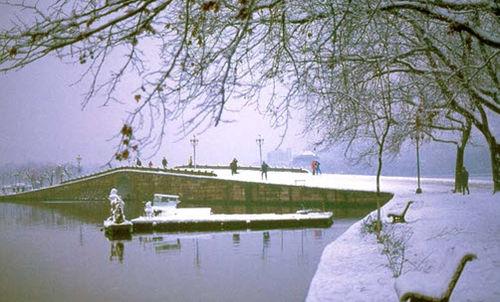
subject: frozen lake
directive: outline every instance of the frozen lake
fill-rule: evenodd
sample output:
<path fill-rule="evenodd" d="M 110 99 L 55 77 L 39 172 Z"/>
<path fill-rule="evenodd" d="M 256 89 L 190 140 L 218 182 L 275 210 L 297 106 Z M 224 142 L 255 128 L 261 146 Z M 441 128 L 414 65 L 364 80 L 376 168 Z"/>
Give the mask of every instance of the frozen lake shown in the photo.
<path fill-rule="evenodd" d="M 166 233 L 135 235 L 128 241 L 109 241 L 101 231 L 102 220 L 109 212 L 104 203 L 69 203 L 31 204 L 0 203 L 0 285 L 1 299 L 7 301 L 267 301 L 303 301 L 306 295 L 324 247 L 342 233 L 358 219 L 372 209 L 337 210 L 333 225 L 327 229 L 309 229 L 170 234 Z M 135 217 L 139 210 L 128 208 L 128 217 Z M 265 212 L 271 210 L 267 207 L 263 209 L 251 208 L 251 212 Z M 214 211 L 230 211 L 232 207 L 225 205 Z"/>

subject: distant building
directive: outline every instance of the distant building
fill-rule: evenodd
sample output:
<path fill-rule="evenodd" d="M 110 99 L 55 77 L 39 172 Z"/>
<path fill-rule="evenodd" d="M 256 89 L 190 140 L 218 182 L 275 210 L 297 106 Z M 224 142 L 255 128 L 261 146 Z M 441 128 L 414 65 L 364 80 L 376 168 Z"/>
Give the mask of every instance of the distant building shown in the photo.
<path fill-rule="evenodd" d="M 295 167 L 302 167 L 310 169 L 311 163 L 314 159 L 319 161 L 319 157 L 314 153 L 311 151 L 303 151 L 302 153 L 298 155 L 293 157 L 292 164 Z"/>
<path fill-rule="evenodd" d="M 269 165 L 274 166 L 290 166 L 290 164 L 292 160 L 292 156 L 291 149 L 287 148 L 286 152 L 280 149 L 272 151 L 267 153 L 267 159 L 266 161 Z"/>

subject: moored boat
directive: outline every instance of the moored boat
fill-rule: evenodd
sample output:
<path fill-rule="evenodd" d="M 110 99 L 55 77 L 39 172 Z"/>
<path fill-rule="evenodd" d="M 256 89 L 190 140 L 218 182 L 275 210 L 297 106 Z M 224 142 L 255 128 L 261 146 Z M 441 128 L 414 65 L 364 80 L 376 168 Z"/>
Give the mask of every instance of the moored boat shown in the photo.
<path fill-rule="evenodd" d="M 193 231 L 216 230 L 243 229 L 260 229 L 302 227 L 329 227 L 333 222 L 333 212 L 322 212 L 318 210 L 300 210 L 295 213 L 281 214 L 268 213 L 266 214 L 213 214 L 210 208 L 177 208 L 177 205 L 181 202 L 178 195 L 160 194 L 154 194 L 153 200 L 146 203 L 144 211 L 145 215 L 131 220 L 135 232 L 170 231 Z"/>

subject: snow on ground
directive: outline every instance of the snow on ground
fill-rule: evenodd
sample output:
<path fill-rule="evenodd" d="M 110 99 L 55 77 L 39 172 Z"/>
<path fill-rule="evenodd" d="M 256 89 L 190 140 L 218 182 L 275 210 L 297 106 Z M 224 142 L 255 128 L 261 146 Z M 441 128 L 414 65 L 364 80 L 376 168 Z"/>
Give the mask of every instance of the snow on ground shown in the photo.
<path fill-rule="evenodd" d="M 376 191 L 375 176 L 363 175 L 329 174 L 312 175 L 311 173 L 283 172 L 268 172 L 268 180 L 262 180 L 260 171 L 239 170 L 238 174 L 232 175 L 230 169 L 216 169 L 212 171 L 220 178 L 225 179 L 278 184 L 297 185 L 302 185 L 315 187 L 358 190 L 365 191 Z M 381 190 L 395 193 L 414 194 L 417 185 L 415 177 L 389 177 L 381 176 Z M 453 186 L 453 180 L 442 178 L 422 178 L 421 186 L 424 190 L 436 192 L 437 191 L 450 192 Z M 472 183 L 474 187 L 488 190 L 491 186 L 490 182 L 477 180 Z"/>
<path fill-rule="evenodd" d="M 388 213 L 401 213 L 408 200 L 414 200 L 406 216 L 408 223 L 387 226 L 406 240 L 405 257 L 402 268 L 402 278 L 407 272 L 420 271 L 427 274 L 419 280 L 415 280 L 415 289 L 426 289 L 437 286 L 446 287 L 448 280 L 443 280 L 442 272 L 449 269 L 449 248 L 456 247 L 458 253 L 472 252 L 479 256 L 477 260 L 467 264 L 452 294 L 452 301 L 500 301 L 500 219 L 500 195 L 493 195 L 485 182 L 471 182 L 471 195 L 452 194 L 452 181 L 432 179 L 424 179 L 422 186 L 424 193 L 419 195 L 414 194 L 415 184 L 404 178 L 385 177 L 382 181 L 382 188 L 395 193 L 395 197 L 382 208 L 382 216 L 386 221 Z M 319 266 L 310 286 L 307 301 L 398 301 L 394 286 L 395 280 L 387 257 L 382 252 L 383 246 L 377 242 L 373 234 L 362 235 L 361 229 L 363 224 L 360 220 L 335 241 L 325 248 Z"/>
<path fill-rule="evenodd" d="M 382 177 L 381 190 L 395 193 L 395 197 L 382 208 L 382 218 L 387 221 L 387 213 L 400 213 L 409 199 L 414 201 L 406 215 L 407 224 L 387 225 L 386 230 L 405 240 L 404 256 L 401 279 L 411 272 L 422 272 L 422 277 L 414 281 L 414 289 L 429 289 L 446 286 L 448 281 L 444 273 L 451 268 L 450 249 L 459 254 L 467 252 L 474 252 L 479 258 L 467 264 L 451 296 L 451 301 L 500 301 L 500 217 L 500 194 L 491 194 L 491 182 L 470 180 L 471 195 L 452 194 L 453 181 L 449 179 L 422 179 L 423 194 L 415 195 L 416 183 L 415 178 L 396 177 Z M 362 234 L 363 220 L 350 227 L 346 232 L 325 248 L 316 273 L 310 285 L 307 301 L 398 301 L 394 285 L 395 281 L 388 257 L 382 253 L 383 245 L 377 242 L 373 234 Z M 269 172 L 267 183 L 293 184 L 344 189 L 375 190 L 375 176 L 341 175 L 324 174 L 317 176 L 305 174 L 282 172 Z M 219 178 L 260 182 L 261 174 L 257 171 L 242 171 L 238 174 L 232 176 L 229 170 L 215 170 Z"/>

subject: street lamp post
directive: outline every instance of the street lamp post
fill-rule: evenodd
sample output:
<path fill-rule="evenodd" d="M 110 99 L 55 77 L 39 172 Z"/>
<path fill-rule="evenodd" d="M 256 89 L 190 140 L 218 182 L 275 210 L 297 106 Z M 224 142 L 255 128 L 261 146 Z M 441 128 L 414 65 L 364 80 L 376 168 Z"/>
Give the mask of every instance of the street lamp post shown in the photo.
<path fill-rule="evenodd" d="M 260 163 L 262 166 L 262 146 L 264 142 L 264 138 L 259 134 L 259 136 L 256 140 L 256 144 L 257 143 L 259 147 Z"/>
<path fill-rule="evenodd" d="M 419 152 L 420 132 L 419 133 L 420 127 L 420 118 L 418 113 L 417 112 L 416 121 L 416 149 L 417 169 L 417 185 L 416 194 L 421 194 L 422 192 L 422 190 L 420 186 L 420 167 Z"/>
<path fill-rule="evenodd" d="M 15 173 L 14 175 L 15 179 L 14 190 L 16 192 L 18 192 L 18 185 L 19 181 L 18 179 L 20 175 L 20 173 Z"/>
<path fill-rule="evenodd" d="M 60 179 L 59 183 L 62 183 L 63 179 L 63 169 L 62 165 L 57 165 L 57 169 L 59 174 Z"/>
<path fill-rule="evenodd" d="M 199 141 L 194 134 L 193 137 L 190 141 L 191 145 L 192 143 L 193 149 L 193 161 L 194 167 L 196 170 L 196 147 Z"/>
<path fill-rule="evenodd" d="M 79 175 L 80 175 L 82 171 L 81 164 L 82 157 L 79 154 L 76 158 L 77 162 L 77 170 Z"/>
<path fill-rule="evenodd" d="M 422 190 L 420 186 L 420 169 L 419 152 L 419 135 L 417 132 L 416 143 L 416 148 L 417 166 L 417 185 L 416 194 L 421 194 L 422 192 Z"/>

